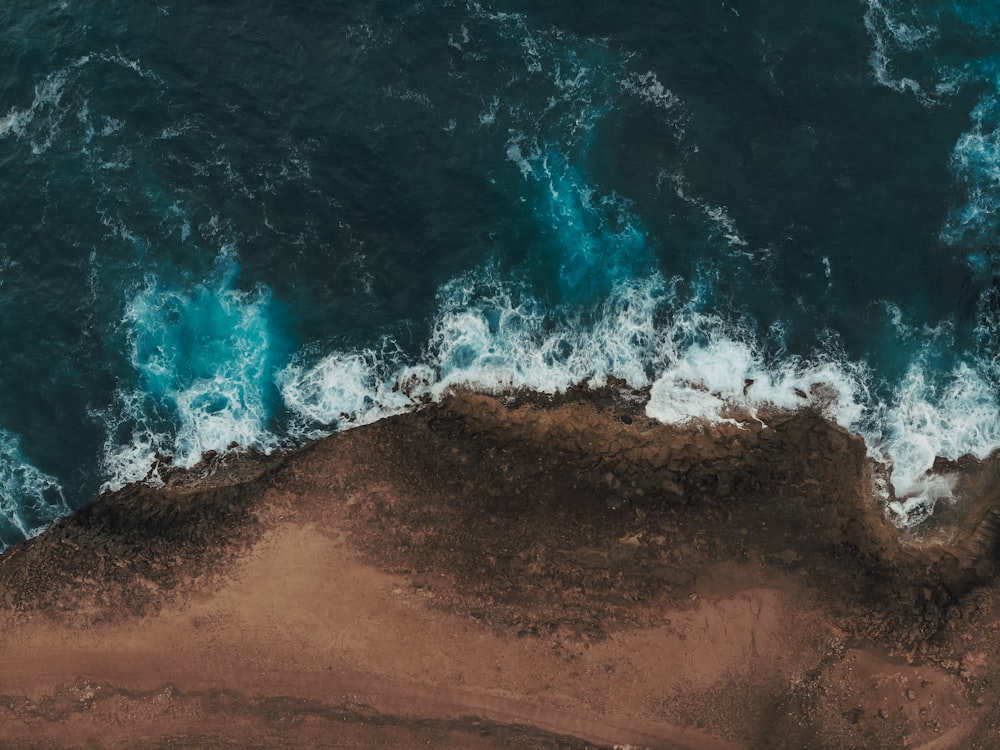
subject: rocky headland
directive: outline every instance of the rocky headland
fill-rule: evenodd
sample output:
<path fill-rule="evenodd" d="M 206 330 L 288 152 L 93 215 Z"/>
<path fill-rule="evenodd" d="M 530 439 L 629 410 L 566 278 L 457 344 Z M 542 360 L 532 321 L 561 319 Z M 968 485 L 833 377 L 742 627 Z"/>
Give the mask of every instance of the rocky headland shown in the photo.
<path fill-rule="evenodd" d="M 994 579 L 1000 511 L 1000 461 L 939 461 L 936 471 L 956 474 L 959 501 L 913 531 L 901 532 L 889 522 L 872 489 L 882 478 L 860 440 L 810 410 L 733 424 L 669 427 L 644 417 L 643 395 L 614 386 L 559 395 L 458 393 L 419 411 L 340 433 L 286 455 L 212 455 L 192 470 L 168 472 L 164 487 L 136 485 L 106 496 L 0 556 L 0 748 L 424 747 L 499 748 L 991 748 L 1000 746 L 1000 587 Z"/>

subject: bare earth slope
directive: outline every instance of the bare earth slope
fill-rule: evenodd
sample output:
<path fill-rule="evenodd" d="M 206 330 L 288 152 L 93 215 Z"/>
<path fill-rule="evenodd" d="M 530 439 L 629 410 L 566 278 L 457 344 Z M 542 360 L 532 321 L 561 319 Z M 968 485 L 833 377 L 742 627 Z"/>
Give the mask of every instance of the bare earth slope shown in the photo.
<path fill-rule="evenodd" d="M 162 490 L 136 486 L 106 497 L 0 557 L 0 748 L 202 748 L 307 747 L 573 748 L 623 746 L 658 748 L 991 748 L 1000 746 L 1000 589 L 995 583 L 997 462 L 940 462 L 940 471 L 959 471 L 964 502 L 929 522 L 918 536 L 900 536 L 871 497 L 876 476 L 860 441 L 811 412 L 765 417 L 766 425 L 670 428 L 643 418 L 640 395 L 609 389 L 560 397 L 455 395 L 440 405 L 333 436 L 289 456 L 211 458 L 191 472 L 176 472 Z"/>

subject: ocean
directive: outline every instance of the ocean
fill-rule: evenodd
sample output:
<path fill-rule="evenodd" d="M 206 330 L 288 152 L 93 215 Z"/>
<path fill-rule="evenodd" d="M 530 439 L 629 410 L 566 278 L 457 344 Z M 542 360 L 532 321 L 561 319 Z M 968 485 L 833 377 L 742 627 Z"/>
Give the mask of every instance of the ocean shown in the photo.
<path fill-rule="evenodd" d="M 0 548 L 23 540 L 100 493 L 136 481 L 159 482 L 163 461 L 191 467 L 208 451 L 290 448 L 325 434 L 407 411 L 458 386 L 557 392 L 584 380 L 598 386 L 613 377 L 650 392 L 647 414 L 665 422 L 751 420 L 778 409 L 816 408 L 866 440 L 870 454 L 892 471 L 878 492 L 898 525 L 916 524 L 953 497 L 948 478 L 925 476 L 936 456 L 987 455 L 1000 445 L 1000 261 L 993 251 L 1000 224 L 1000 5 L 962 0 L 629 2 L 400 2 L 396 0 L 213 3 L 7 0 L 0 16 Z"/>

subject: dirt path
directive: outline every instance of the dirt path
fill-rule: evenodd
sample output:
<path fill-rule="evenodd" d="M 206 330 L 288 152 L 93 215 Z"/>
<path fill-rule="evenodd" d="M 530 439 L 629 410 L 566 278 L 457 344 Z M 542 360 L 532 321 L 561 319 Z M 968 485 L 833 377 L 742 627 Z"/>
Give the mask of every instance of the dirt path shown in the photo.
<path fill-rule="evenodd" d="M 625 637 L 618 648 L 603 646 L 598 657 L 574 664 L 554 655 L 544 641 L 503 638 L 476 622 L 441 614 L 425 607 L 404 578 L 382 574 L 356 561 L 348 551 L 308 525 L 286 524 L 269 533 L 223 588 L 138 620 L 80 627 L 31 622 L 6 626 L 0 661 L 0 702 L 12 715 L 0 732 L 19 747 L 52 733 L 50 723 L 73 727 L 73 742 L 138 741 L 147 736 L 167 735 L 181 716 L 205 713 L 205 701 L 226 693 L 244 722 L 268 724 L 293 721 L 295 711 L 341 713 L 351 725 L 372 717 L 393 717 L 399 724 L 429 719 L 450 721 L 460 728 L 464 717 L 474 716 L 487 722 L 530 726 L 554 735 L 568 735 L 601 745 L 624 744 L 654 747 L 731 747 L 701 734 L 632 714 L 624 699 L 631 687 L 618 696 L 606 668 L 621 650 L 636 658 Z M 646 650 L 672 641 L 666 631 L 641 644 Z M 285 711 L 276 708 L 268 699 L 291 703 Z M 293 744 L 292 732 L 281 741 Z"/>

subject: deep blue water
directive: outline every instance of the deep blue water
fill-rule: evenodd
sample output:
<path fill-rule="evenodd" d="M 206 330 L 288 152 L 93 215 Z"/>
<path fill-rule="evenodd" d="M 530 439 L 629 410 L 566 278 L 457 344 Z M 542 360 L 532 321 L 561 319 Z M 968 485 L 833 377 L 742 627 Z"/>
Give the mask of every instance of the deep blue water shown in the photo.
<path fill-rule="evenodd" d="M 936 456 L 985 455 L 1000 444 L 999 257 L 994 253 L 1000 222 L 1000 13 L 991 3 L 930 0 L 722 2 L 349 2 L 137 3 L 7 1 L 0 13 L 0 547 L 20 540 L 105 489 L 147 477 L 156 453 L 190 466 L 206 451 L 253 446 L 267 450 L 402 411 L 457 384 L 559 390 L 577 381 L 613 375 L 653 389 L 648 413 L 664 420 L 746 418 L 767 402 L 794 409 L 813 401 L 867 440 L 872 455 L 892 466 L 897 521 L 916 521 L 949 494 L 948 482 L 920 478 Z"/>

